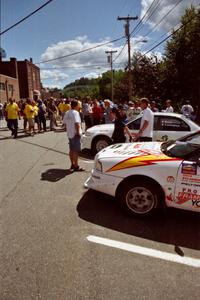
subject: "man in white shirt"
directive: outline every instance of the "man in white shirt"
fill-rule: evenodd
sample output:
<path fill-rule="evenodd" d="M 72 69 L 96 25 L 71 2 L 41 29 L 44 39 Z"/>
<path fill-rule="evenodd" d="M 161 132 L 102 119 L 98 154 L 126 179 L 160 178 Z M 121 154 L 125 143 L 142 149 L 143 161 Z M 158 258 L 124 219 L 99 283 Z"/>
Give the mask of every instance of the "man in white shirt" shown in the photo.
<path fill-rule="evenodd" d="M 71 165 L 70 169 L 72 172 L 75 171 L 84 171 L 84 169 L 79 167 L 78 162 L 78 154 L 81 150 L 81 137 L 82 133 L 81 124 L 81 120 L 79 112 L 76 110 L 78 106 L 78 102 L 77 100 L 73 100 L 72 102 L 71 100 L 71 110 L 67 111 L 64 116 L 63 120 L 63 124 L 65 124 L 66 129 L 68 138 L 69 140 L 69 150 L 70 148 L 69 154 Z"/>
<path fill-rule="evenodd" d="M 136 139 L 139 139 L 139 141 L 152 141 L 153 135 L 154 118 L 154 114 L 153 113 L 149 107 L 149 100 L 146 98 L 142 98 L 140 101 L 140 106 L 143 112 L 142 118 L 141 120 L 140 129 L 138 133 L 137 135 L 136 133 Z"/>

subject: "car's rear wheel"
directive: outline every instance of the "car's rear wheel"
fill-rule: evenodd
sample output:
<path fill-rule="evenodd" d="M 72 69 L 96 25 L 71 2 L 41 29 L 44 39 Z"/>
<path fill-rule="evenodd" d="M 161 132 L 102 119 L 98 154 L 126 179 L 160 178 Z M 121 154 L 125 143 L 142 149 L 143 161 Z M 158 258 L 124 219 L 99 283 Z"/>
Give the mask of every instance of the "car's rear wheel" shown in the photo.
<path fill-rule="evenodd" d="M 151 182 L 147 181 L 143 183 L 142 180 L 138 181 L 138 180 L 133 181 L 131 180 L 126 180 L 121 186 L 118 193 L 118 197 L 125 210 L 133 215 L 142 217 L 147 216 L 149 216 L 155 214 L 158 208 L 160 203 L 159 201 L 161 196 L 160 191 L 156 185 Z"/>
<path fill-rule="evenodd" d="M 105 148 L 111 144 L 111 139 L 107 138 L 109 137 L 103 136 L 102 136 L 95 138 L 95 139 L 92 144 L 92 152 L 96 154 L 98 152 Z"/>

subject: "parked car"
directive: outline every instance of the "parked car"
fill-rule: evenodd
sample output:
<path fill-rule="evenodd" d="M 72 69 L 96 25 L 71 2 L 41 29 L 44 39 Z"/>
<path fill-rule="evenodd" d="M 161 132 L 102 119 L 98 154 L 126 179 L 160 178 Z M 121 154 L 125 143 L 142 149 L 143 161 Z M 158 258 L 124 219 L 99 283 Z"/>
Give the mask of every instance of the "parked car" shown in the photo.
<path fill-rule="evenodd" d="M 154 114 L 154 130 L 153 141 L 166 141 L 172 139 L 176 139 L 186 135 L 186 134 L 198 131 L 200 128 L 197 124 L 192 121 L 184 116 L 180 114 L 172 113 L 166 113 L 158 112 Z M 82 149 L 86 148 L 92 150 L 95 154 L 112 143 L 111 139 L 114 128 L 114 124 L 103 124 L 101 125 L 93 126 L 87 130 L 83 136 L 82 141 Z M 141 115 L 134 120 L 128 122 L 127 125 L 132 133 L 136 133 L 140 129 Z M 127 143 L 129 140 L 127 136 Z"/>
<path fill-rule="evenodd" d="M 147 216 L 155 213 L 160 208 L 166 206 L 198 212 L 200 212 L 200 130 L 198 132 L 188 135 L 175 141 L 159 142 L 146 142 L 126 143 L 111 145 L 97 153 L 95 157 L 94 167 L 91 175 L 85 183 L 85 187 L 116 197 L 127 211 L 138 216 Z"/>

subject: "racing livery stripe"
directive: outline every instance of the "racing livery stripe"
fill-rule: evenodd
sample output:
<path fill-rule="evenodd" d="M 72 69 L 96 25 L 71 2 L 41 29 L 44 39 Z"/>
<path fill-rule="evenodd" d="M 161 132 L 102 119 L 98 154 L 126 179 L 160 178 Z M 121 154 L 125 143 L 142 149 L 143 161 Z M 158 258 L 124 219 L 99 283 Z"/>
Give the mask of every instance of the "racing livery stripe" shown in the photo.
<path fill-rule="evenodd" d="M 124 160 L 118 163 L 106 171 L 107 172 L 117 171 L 119 170 L 136 167 L 143 166 L 147 166 L 157 163 L 155 162 L 173 161 L 180 161 L 183 159 L 169 157 L 163 154 L 159 154 L 161 155 L 151 155 L 135 156 Z"/>

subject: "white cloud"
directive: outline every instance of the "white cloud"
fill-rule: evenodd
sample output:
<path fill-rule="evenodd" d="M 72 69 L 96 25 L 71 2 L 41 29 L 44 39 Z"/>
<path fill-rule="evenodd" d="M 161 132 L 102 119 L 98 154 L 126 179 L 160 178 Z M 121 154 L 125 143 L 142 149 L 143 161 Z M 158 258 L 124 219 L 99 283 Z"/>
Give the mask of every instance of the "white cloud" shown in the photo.
<path fill-rule="evenodd" d="M 62 85 L 58 83 L 58 84 L 51 83 L 47 83 L 42 85 L 44 86 L 42 87 L 49 89 L 47 88 L 51 89 L 58 88 L 58 89 L 62 89 L 63 87 L 63 85 Z"/>
<path fill-rule="evenodd" d="M 115 54 L 114 53 L 113 58 L 117 56 L 123 46 L 116 46 L 112 43 L 96 48 L 92 49 L 89 51 L 50 62 L 54 67 L 69 67 L 69 70 L 74 68 L 78 68 L 83 69 L 83 66 L 87 68 L 87 73 L 90 68 L 95 66 L 104 67 L 106 70 L 109 66 L 107 60 L 105 51 L 115 50 L 119 52 Z M 92 48 L 102 43 L 108 42 L 107 38 L 100 42 L 101 43 L 93 42 L 89 41 L 87 37 L 83 36 L 84 37 L 78 37 L 74 40 L 64 41 L 52 45 L 48 47 L 41 57 L 42 61 L 44 61 L 68 55 L 77 52 L 90 48 Z M 132 47 L 135 51 L 140 49 L 141 45 L 140 41 L 143 40 L 142 36 L 138 36 L 131 39 Z M 126 42 L 124 40 L 122 43 Z"/>
<path fill-rule="evenodd" d="M 41 79 L 44 80 L 50 79 L 53 80 L 58 81 L 62 81 L 66 80 L 69 76 L 65 73 L 58 70 L 41 70 Z"/>
<path fill-rule="evenodd" d="M 97 78 L 101 75 L 99 73 L 93 72 L 89 72 L 91 73 L 86 73 L 84 76 L 87 78 L 92 79 L 93 78 Z"/>
<path fill-rule="evenodd" d="M 92 49 L 92 50 L 85 52 L 72 56 L 53 61 L 51 64 L 56 67 L 70 67 L 74 68 L 75 67 L 88 66 L 88 69 L 92 65 L 98 65 L 106 64 L 106 56 L 105 51 L 110 49 L 110 48 L 118 50 L 118 47 L 114 47 L 112 43 L 101 47 Z M 41 57 L 42 61 L 44 61 L 72 54 L 73 53 L 82 51 L 96 46 L 102 43 L 108 42 L 106 40 L 99 42 L 101 43 L 93 42 L 89 41 L 86 36 L 78 37 L 73 40 L 63 41 L 52 45 L 48 47 Z"/>
<path fill-rule="evenodd" d="M 182 15 L 183 15 L 186 8 L 191 6 L 192 5 L 196 6 L 199 4 L 199 0 L 182 0 L 164 19 L 164 17 L 173 7 L 178 2 L 174 0 L 155 0 L 155 1 L 144 20 L 150 16 L 150 19 L 147 21 L 150 25 L 152 27 L 163 19 L 163 21 L 158 25 L 157 29 L 160 29 L 168 31 L 178 24 Z M 141 3 L 142 6 L 141 17 L 142 18 L 150 6 L 152 4 L 153 0 L 142 0 Z M 155 9 L 155 13 L 152 13 L 154 9 Z"/>

